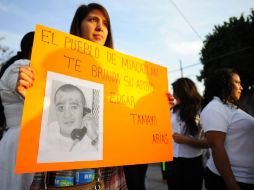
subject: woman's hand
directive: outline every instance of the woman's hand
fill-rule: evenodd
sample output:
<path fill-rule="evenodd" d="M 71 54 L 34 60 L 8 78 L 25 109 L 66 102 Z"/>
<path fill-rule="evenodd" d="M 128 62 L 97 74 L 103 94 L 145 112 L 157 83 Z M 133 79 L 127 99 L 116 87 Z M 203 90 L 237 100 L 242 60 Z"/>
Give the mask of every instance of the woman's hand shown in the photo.
<path fill-rule="evenodd" d="M 20 67 L 19 70 L 19 75 L 17 81 L 16 90 L 21 96 L 25 98 L 26 94 L 26 90 L 32 86 L 33 86 L 34 79 L 34 75 L 33 71 L 31 67 Z"/>
<path fill-rule="evenodd" d="M 186 144 L 196 148 L 208 148 L 208 146 L 206 138 L 200 139 L 196 139 L 182 134 L 176 133 L 175 133 L 171 136 L 173 136 L 173 139 L 176 143 L 181 144 Z"/>
<path fill-rule="evenodd" d="M 88 114 L 86 115 L 85 115 L 83 119 L 83 123 L 82 126 L 85 126 L 87 129 L 87 135 L 92 141 L 92 145 L 93 145 L 97 144 L 98 138 L 98 131 L 97 133 L 98 127 L 93 116 L 91 115 L 93 114 Z"/>
<path fill-rule="evenodd" d="M 168 92 L 167 91 L 166 95 L 168 99 L 170 106 L 173 107 L 175 105 L 174 100 L 174 98 L 172 94 Z"/>
<path fill-rule="evenodd" d="M 174 133 L 173 135 L 173 139 L 176 143 L 181 144 L 188 144 L 189 140 L 191 140 L 190 137 L 177 133 Z"/>

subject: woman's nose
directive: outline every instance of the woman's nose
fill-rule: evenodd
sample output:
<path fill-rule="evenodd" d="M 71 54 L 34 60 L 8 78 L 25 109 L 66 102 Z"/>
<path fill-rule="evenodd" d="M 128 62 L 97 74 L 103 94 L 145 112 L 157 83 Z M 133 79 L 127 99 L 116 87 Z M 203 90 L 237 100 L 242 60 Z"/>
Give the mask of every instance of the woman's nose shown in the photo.
<path fill-rule="evenodd" d="M 97 31 L 101 31 L 102 29 L 102 22 L 100 21 L 98 21 L 96 25 L 96 29 Z"/>

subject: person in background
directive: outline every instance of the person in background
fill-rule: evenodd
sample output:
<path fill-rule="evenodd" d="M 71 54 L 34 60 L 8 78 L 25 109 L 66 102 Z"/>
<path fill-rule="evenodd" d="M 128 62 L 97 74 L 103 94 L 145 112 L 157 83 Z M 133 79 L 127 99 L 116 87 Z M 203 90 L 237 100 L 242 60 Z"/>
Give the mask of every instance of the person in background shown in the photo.
<path fill-rule="evenodd" d="M 237 102 L 240 98 L 242 89 L 240 77 L 237 72 L 231 69 L 221 69 L 214 72 L 210 77 L 205 80 L 205 86 L 203 108 L 201 115 L 201 124 L 204 129 L 206 138 L 210 148 L 210 157 L 208 160 L 205 175 L 205 182 L 207 190 L 212 190 L 216 189 L 223 190 L 254 190 L 254 130 L 254 118 L 250 115 L 242 110 L 237 106 Z"/>
<path fill-rule="evenodd" d="M 99 4 L 95 3 L 91 3 L 87 5 L 82 5 L 78 7 L 75 14 L 71 24 L 70 33 L 85 39 L 110 48 L 113 48 L 113 40 L 112 36 L 110 19 L 107 11 L 104 7 Z M 104 182 L 106 189 L 111 190 L 123 190 L 127 189 L 123 168 L 121 166 L 115 167 L 101 168 L 102 178 Z M 36 77 L 33 73 L 32 68 L 28 67 L 20 67 L 20 73 L 19 78 L 16 89 L 18 93 L 25 97 L 26 90 L 32 86 L 34 77 Z M 89 133 L 89 131 L 86 132 Z"/>
<path fill-rule="evenodd" d="M 172 85 L 173 87 L 173 95 L 176 103 L 173 102 L 173 98 L 168 94 L 169 103 L 174 106 L 171 110 L 171 118 L 173 134 L 173 144 L 174 148 L 173 157 L 173 161 L 169 162 L 166 162 L 166 174 L 167 182 L 169 190 L 180 190 L 191 189 L 200 190 L 202 189 L 203 175 L 203 162 L 202 155 L 203 153 L 202 148 L 207 148 L 207 144 L 206 140 L 202 135 L 202 131 L 201 127 L 199 123 L 199 114 L 201 107 L 202 96 L 199 94 L 195 85 L 190 79 L 186 78 L 177 79 Z"/>
<path fill-rule="evenodd" d="M 18 78 L 20 66 L 28 66 L 31 54 L 34 36 L 34 32 L 29 32 L 22 37 L 21 44 L 21 51 L 16 55 L 9 59 L 1 69 L 0 92 L 3 109 L 1 112 L 1 118 L 6 118 L 5 123 L 0 126 L 6 128 L 2 128 L 3 136 L 0 142 L 0 190 L 25 190 L 29 189 L 33 179 L 34 174 L 15 174 L 16 160 L 17 149 L 20 132 L 20 128 L 24 101 L 23 97 L 19 95 L 16 91 L 16 83 Z"/>

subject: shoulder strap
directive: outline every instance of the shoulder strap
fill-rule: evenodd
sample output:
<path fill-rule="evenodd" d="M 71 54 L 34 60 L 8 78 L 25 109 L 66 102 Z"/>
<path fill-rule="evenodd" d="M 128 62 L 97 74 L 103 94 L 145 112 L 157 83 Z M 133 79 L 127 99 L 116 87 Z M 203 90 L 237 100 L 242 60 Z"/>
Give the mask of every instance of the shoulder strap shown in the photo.
<path fill-rule="evenodd" d="M 0 79 L 1 79 L 4 73 L 10 65 L 11 65 L 17 60 L 17 56 L 13 56 L 15 57 L 10 58 L 10 60 L 9 60 L 4 64 L 3 65 L 1 68 L 0 73 Z"/>
<path fill-rule="evenodd" d="M 6 119 L 4 113 L 4 108 L 2 104 L 1 95 L 0 97 L 0 141 L 2 138 L 3 134 L 6 129 Z"/>

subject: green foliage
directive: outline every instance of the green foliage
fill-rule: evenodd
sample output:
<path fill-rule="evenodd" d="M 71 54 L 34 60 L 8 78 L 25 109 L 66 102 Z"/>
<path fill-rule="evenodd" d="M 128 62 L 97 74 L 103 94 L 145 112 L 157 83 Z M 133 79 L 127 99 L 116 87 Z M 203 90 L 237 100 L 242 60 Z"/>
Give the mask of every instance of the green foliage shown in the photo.
<path fill-rule="evenodd" d="M 214 70 L 221 68 L 233 68 L 238 72 L 241 77 L 242 85 L 244 89 L 243 94 L 247 95 L 254 93 L 254 9 L 252 9 L 250 14 L 246 19 L 243 14 L 238 18 L 234 17 L 230 18 L 228 22 L 225 22 L 221 25 L 215 26 L 212 33 L 207 35 L 205 40 L 204 45 L 201 51 L 201 57 L 200 59 L 203 65 L 203 69 L 198 77 L 199 81 L 206 79 L 209 75 L 213 74 Z"/>

